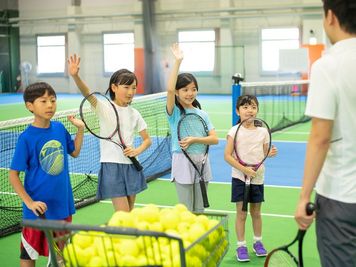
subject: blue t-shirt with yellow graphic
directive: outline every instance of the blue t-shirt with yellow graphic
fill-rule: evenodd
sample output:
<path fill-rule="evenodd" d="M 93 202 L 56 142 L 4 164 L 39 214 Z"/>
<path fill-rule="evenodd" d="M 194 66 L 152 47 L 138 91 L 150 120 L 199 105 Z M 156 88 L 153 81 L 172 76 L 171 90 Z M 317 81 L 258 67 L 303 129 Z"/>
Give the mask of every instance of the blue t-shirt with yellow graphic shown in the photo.
<path fill-rule="evenodd" d="M 68 167 L 68 155 L 74 151 L 74 143 L 70 135 L 61 122 L 51 121 L 49 128 L 38 128 L 31 125 L 19 136 L 15 151 L 11 165 L 11 170 L 21 171 L 25 172 L 24 186 L 26 191 L 34 201 L 41 201 L 47 204 L 46 219 L 63 219 L 75 213 L 74 202 Z M 33 219 L 37 218 L 35 214 L 23 204 L 23 219 Z"/>

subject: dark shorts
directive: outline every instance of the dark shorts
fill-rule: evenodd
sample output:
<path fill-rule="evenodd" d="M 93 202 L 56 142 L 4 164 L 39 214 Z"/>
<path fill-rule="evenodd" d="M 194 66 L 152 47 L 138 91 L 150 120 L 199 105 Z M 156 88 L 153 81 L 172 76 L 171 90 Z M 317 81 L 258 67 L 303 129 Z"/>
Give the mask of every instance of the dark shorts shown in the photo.
<path fill-rule="evenodd" d="M 101 163 L 101 166 L 98 177 L 98 184 L 97 199 L 104 199 L 120 197 L 136 195 L 138 193 L 146 189 L 147 185 L 142 171 L 137 171 L 133 164 L 106 163 Z"/>
<path fill-rule="evenodd" d="M 37 229 L 32 228 L 28 227 L 23 227 L 21 237 L 20 259 L 27 260 L 34 260 L 38 259 L 38 256 L 44 256 L 48 257 L 49 251 L 47 240 L 44 232 Z M 52 234 L 56 237 L 64 235 L 68 233 L 67 231 L 56 231 Z M 70 216 L 63 221 L 72 222 L 72 216 Z M 57 244 L 59 247 L 63 247 L 65 244 Z"/>
<path fill-rule="evenodd" d="M 317 244 L 322 267 L 329 267 L 340 266 L 347 267 L 356 267 L 356 203 L 346 203 L 327 198 L 317 193 L 315 202 L 316 204 L 316 226 Z"/>
<path fill-rule="evenodd" d="M 235 178 L 232 178 L 232 183 L 231 202 L 239 202 L 243 201 L 245 183 L 239 179 Z M 264 202 L 264 185 L 257 185 L 251 184 L 250 187 L 250 193 L 249 202 L 252 203 L 259 203 Z"/>

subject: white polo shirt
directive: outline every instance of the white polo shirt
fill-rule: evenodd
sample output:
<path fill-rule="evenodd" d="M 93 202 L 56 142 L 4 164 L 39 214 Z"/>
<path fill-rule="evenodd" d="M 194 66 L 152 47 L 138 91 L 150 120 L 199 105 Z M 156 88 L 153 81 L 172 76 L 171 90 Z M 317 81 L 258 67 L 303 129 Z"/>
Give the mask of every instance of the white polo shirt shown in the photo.
<path fill-rule="evenodd" d="M 331 199 L 347 203 L 356 203 L 356 94 L 356 38 L 350 38 L 336 43 L 323 57 L 314 63 L 312 67 L 310 84 L 306 110 L 305 114 L 309 116 L 334 121 L 332 136 L 332 141 L 325 161 L 321 172 L 316 184 L 316 190 L 319 194 Z"/>

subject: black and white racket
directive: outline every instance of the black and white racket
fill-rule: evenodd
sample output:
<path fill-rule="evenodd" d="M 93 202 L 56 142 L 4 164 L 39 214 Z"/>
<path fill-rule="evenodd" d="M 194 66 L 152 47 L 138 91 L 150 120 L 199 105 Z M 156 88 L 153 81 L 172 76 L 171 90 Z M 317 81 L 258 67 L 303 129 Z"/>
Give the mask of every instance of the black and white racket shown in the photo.
<path fill-rule="evenodd" d="M 120 121 L 119 117 L 118 112 L 113 103 L 104 95 L 98 92 L 94 92 L 89 95 L 83 99 L 80 105 L 80 116 L 89 132 L 99 139 L 107 140 L 119 146 L 123 151 L 127 147 L 122 137 L 120 130 Z M 135 157 L 128 157 L 132 162 L 135 167 L 138 171 L 142 171 L 143 167 Z M 101 120 L 106 120 L 105 127 L 100 127 Z M 97 105 L 100 105 L 99 108 L 103 108 L 103 111 L 99 114 Z"/>
<path fill-rule="evenodd" d="M 303 260 L 302 249 L 303 241 L 306 230 L 301 230 L 299 229 L 297 234 L 293 241 L 286 245 L 274 249 L 268 254 L 263 267 L 273 267 L 282 266 L 289 267 L 289 266 L 293 267 L 297 266 L 299 267 L 303 267 Z M 298 259 L 293 255 L 289 249 L 292 245 L 296 243 L 298 240 Z M 306 214 L 311 215 L 315 209 L 314 204 L 309 202 L 306 207 Z"/>
<path fill-rule="evenodd" d="M 199 182 L 201 190 L 203 200 L 203 204 L 205 208 L 210 207 L 209 203 L 203 175 L 204 173 L 204 168 L 208 157 L 209 145 L 205 144 L 197 143 L 193 143 L 186 149 L 182 150 L 184 154 L 196 171 L 199 177 Z M 178 123 L 178 130 L 177 128 L 178 140 L 181 141 L 187 137 L 207 137 L 209 133 L 206 123 L 203 118 L 198 115 L 194 113 L 187 113 L 181 117 Z"/>
<path fill-rule="evenodd" d="M 251 167 L 256 172 L 266 159 L 271 149 L 272 142 L 270 129 L 267 123 L 263 120 L 256 118 L 249 118 L 239 123 L 234 138 L 234 151 L 238 161 L 242 165 L 247 167 Z M 242 210 L 247 211 L 248 204 L 250 197 L 250 190 L 251 178 L 244 174 L 245 184 L 243 201 Z"/>

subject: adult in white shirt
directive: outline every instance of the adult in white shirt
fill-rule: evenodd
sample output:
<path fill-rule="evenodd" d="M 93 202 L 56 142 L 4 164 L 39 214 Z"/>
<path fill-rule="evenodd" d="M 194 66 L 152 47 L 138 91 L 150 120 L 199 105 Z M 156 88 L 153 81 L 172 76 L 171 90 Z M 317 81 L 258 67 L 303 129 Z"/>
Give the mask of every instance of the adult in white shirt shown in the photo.
<path fill-rule="evenodd" d="M 296 221 L 301 229 L 307 229 L 313 221 L 314 215 L 307 216 L 305 210 L 306 203 L 310 201 L 314 185 L 316 190 L 316 228 L 318 249 L 322 266 L 331 266 L 356 267 L 356 140 L 354 131 L 356 126 L 356 0 L 323 0 L 324 14 L 324 28 L 327 35 L 333 45 L 325 55 L 315 63 L 312 68 L 309 92 L 306 111 L 306 115 L 312 117 L 312 125 L 307 147 L 303 183 L 300 196 L 295 215 Z"/>

